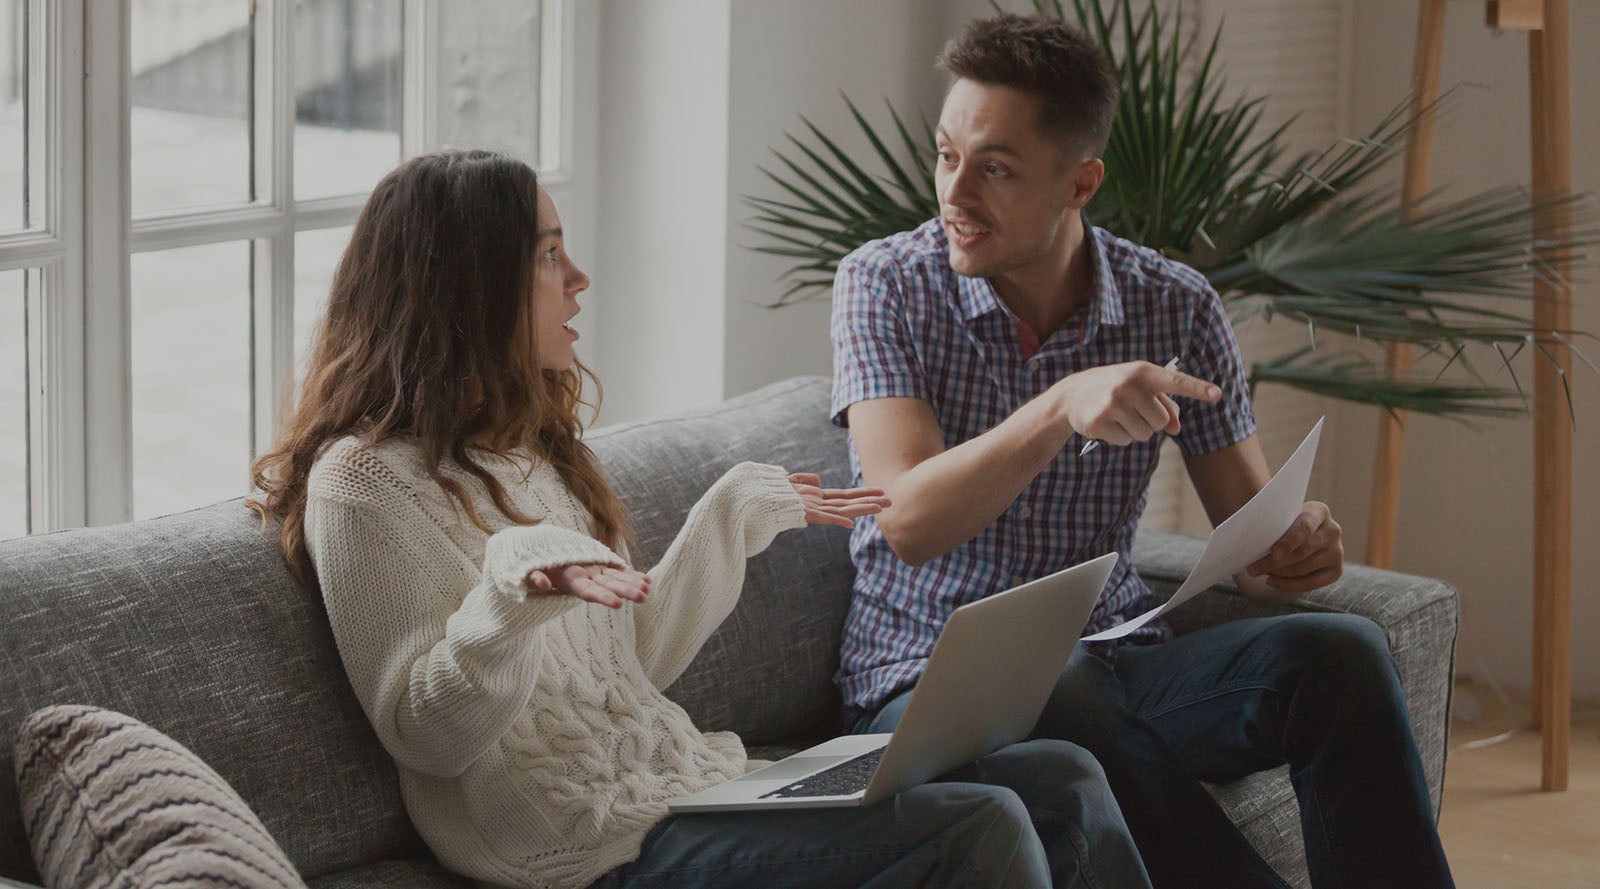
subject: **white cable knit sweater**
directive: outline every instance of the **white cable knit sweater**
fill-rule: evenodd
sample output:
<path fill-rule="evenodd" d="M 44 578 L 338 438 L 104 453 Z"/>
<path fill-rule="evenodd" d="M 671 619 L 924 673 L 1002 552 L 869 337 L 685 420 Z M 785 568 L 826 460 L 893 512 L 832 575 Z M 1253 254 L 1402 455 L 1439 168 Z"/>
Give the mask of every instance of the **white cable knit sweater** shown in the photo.
<path fill-rule="evenodd" d="M 683 710 L 660 692 L 677 678 L 738 600 L 747 558 L 763 550 L 780 531 L 805 525 L 803 506 L 781 468 L 750 463 L 735 466 L 694 505 L 681 532 L 654 570 L 648 601 L 614 610 L 561 595 L 528 595 L 521 581 L 530 570 L 580 562 L 626 563 L 590 536 L 590 519 L 549 465 L 480 455 L 520 510 L 541 523 L 516 527 L 495 509 L 480 481 L 448 464 L 443 471 L 466 488 L 493 535 L 483 534 L 426 473 L 417 447 L 400 439 L 373 446 L 347 437 L 331 444 L 310 473 L 306 539 L 347 674 L 382 743 L 397 762 L 408 812 L 444 865 L 489 884 L 524 887 L 583 887 L 614 866 L 636 858 L 645 832 L 666 815 L 665 801 L 744 773 L 746 751 L 732 732 L 700 733 Z"/>

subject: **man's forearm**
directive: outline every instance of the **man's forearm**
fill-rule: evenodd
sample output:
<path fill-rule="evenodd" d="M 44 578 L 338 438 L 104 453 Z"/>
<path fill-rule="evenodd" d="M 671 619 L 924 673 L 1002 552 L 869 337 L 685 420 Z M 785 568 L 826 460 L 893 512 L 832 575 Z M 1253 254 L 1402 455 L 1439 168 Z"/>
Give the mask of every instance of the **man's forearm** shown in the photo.
<path fill-rule="evenodd" d="M 903 560 L 915 566 L 945 554 L 976 537 L 1002 514 L 1034 478 L 1057 456 L 1072 433 L 1056 390 L 1052 389 L 1029 402 L 997 426 L 968 441 L 921 461 L 885 486 L 894 505 L 878 516 L 878 522 L 895 553 Z"/>

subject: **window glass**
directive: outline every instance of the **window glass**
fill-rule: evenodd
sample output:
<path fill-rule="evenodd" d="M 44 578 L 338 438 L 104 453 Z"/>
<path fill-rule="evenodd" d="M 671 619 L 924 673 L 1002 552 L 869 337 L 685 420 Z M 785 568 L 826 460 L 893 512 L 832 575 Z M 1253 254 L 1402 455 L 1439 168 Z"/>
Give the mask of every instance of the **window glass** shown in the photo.
<path fill-rule="evenodd" d="M 46 104 L 43 100 L 44 72 L 40 34 L 40 9 L 34 0 L 0 0 L 0 232 L 35 229 L 43 226 L 44 142 Z"/>
<path fill-rule="evenodd" d="M 299 199 L 363 193 L 399 161 L 401 149 L 402 33 L 402 4 L 393 0 L 303 0 L 295 5 L 294 39 L 295 125 L 294 139 L 295 197 Z"/>
<path fill-rule="evenodd" d="M 136 254 L 131 257 L 133 510 L 136 519 L 173 513 L 244 494 L 248 491 L 252 400 L 250 366 L 251 242 L 240 241 Z"/>
<path fill-rule="evenodd" d="M 130 85 L 131 197 L 134 216 L 176 209 L 249 202 L 255 198 L 252 168 L 253 1 L 249 0 L 139 0 L 131 5 Z"/>
<path fill-rule="evenodd" d="M 447 4 L 441 9 L 436 110 L 441 144 L 462 147 L 482 147 L 509 153 L 538 168 L 539 164 L 541 77 L 541 4 L 524 0 L 481 0 L 471 3 Z"/>
<path fill-rule="evenodd" d="M 322 319 L 334 273 L 352 234 L 353 225 L 338 228 L 298 232 L 295 236 L 294 336 L 295 373 L 297 386 L 303 376 L 313 336 Z"/>

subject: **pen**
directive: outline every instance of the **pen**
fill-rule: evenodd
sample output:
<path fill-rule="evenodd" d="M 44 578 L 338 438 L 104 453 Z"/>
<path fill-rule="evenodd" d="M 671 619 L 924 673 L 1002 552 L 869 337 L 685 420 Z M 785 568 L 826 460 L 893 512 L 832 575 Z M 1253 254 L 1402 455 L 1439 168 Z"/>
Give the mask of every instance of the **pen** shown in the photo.
<path fill-rule="evenodd" d="M 1085 456 L 1099 446 L 1101 442 L 1099 439 L 1089 439 L 1081 449 L 1079 453 L 1080 457 Z M 1164 366 L 1164 370 L 1177 370 L 1179 360 L 1177 356 L 1173 356 Z"/>

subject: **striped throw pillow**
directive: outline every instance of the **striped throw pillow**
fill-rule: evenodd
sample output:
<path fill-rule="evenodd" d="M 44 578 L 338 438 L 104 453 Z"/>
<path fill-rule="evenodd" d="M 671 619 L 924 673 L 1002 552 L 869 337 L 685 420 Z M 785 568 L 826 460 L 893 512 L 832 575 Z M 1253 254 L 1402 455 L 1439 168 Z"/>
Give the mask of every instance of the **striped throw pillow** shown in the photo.
<path fill-rule="evenodd" d="M 32 713 L 19 730 L 15 759 L 22 809 L 35 860 L 47 886 L 59 889 L 97 887 L 304 887 L 303 881 L 253 812 L 222 778 L 185 747 L 134 718 L 89 706 L 53 706 Z"/>

